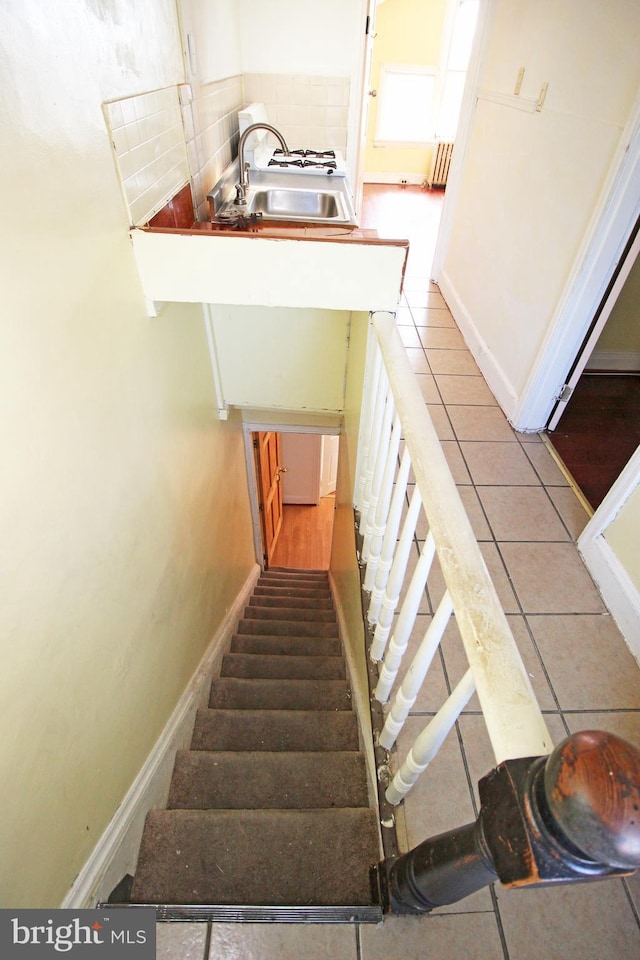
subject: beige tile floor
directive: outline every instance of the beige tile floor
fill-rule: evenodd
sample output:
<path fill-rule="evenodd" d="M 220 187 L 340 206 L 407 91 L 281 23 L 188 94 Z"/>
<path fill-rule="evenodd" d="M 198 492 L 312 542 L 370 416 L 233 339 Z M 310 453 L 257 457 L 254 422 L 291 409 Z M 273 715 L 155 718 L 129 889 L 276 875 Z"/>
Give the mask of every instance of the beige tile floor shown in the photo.
<path fill-rule="evenodd" d="M 431 240 L 414 237 L 398 326 L 474 528 L 555 743 L 579 729 L 604 728 L 640 745 L 640 670 L 605 607 L 577 552 L 575 541 L 588 519 L 581 503 L 539 436 L 515 434 L 491 395 L 438 290 L 426 278 Z M 629 960 L 640 957 L 640 878 L 636 876 L 562 888 L 509 891 L 497 885 L 423 918 L 388 918 L 379 926 L 223 924 L 158 924 L 158 957 L 162 960 L 410 960 Z M 494 764 L 477 700 L 474 696 L 428 771 L 398 809 L 401 842 L 411 844 L 474 819 L 477 810 L 477 782 Z M 417 700 L 398 744 L 399 760 L 465 669 L 454 623 L 448 629 L 428 683 Z M 444 587 L 435 570 L 411 642 L 416 645 Z M 408 210 L 408 192 L 400 199 Z"/>

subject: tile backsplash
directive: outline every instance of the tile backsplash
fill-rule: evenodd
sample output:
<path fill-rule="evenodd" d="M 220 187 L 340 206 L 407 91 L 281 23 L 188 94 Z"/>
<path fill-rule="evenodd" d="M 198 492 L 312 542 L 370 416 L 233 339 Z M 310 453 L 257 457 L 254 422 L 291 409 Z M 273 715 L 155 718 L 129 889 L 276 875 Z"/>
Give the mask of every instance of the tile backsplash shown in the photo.
<path fill-rule="evenodd" d="M 265 102 L 268 120 L 281 131 L 291 148 L 335 149 L 346 152 L 349 93 L 349 78 L 302 75 L 244 74 L 208 84 L 183 84 L 104 103 L 104 112 L 132 226 L 144 224 L 190 181 L 198 219 L 209 219 L 205 197 L 237 154 L 238 136 L 238 111 L 253 101 Z"/>
<path fill-rule="evenodd" d="M 199 220 L 208 220 L 206 196 L 236 155 L 239 136 L 237 114 L 244 104 L 242 77 L 238 75 L 205 85 L 189 84 L 192 94 L 191 103 L 183 103 L 185 135 L 192 180 L 194 200 Z"/>
<path fill-rule="evenodd" d="M 176 86 L 104 103 L 104 111 L 126 202 L 132 226 L 145 223 L 167 203 L 190 180 L 190 174 L 178 90 Z"/>
<path fill-rule="evenodd" d="M 341 77 L 301 75 L 254 74 L 244 74 L 244 95 L 246 103 L 257 101 L 265 104 L 269 121 L 281 131 L 291 148 L 334 149 L 345 152 L 347 145 L 348 115 L 350 84 L 349 78 Z"/>

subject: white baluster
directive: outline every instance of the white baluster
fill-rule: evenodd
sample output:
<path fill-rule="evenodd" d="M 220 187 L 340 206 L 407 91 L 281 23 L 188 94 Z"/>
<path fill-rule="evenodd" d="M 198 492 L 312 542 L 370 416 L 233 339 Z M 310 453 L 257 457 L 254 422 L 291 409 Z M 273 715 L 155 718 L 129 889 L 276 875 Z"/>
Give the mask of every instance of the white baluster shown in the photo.
<path fill-rule="evenodd" d="M 418 611 L 435 553 L 435 542 L 430 532 L 426 540 L 399 615 L 394 632 L 386 652 L 375 693 L 375 699 L 382 703 L 386 703 L 408 644 Z"/>
<path fill-rule="evenodd" d="M 384 478 L 386 465 L 390 454 L 390 441 L 391 429 L 395 411 L 395 406 L 390 388 L 387 393 L 386 404 L 381 428 L 377 455 L 372 480 L 370 501 L 365 524 L 361 557 L 366 562 L 369 556 L 370 546 L 376 522 L 377 511 Z"/>
<path fill-rule="evenodd" d="M 388 380 L 386 372 L 383 367 L 380 374 L 368 450 L 365 484 L 361 509 L 359 529 L 360 534 L 364 534 L 369 507 L 371 502 L 373 478 L 379 445 L 382 425 L 386 402 L 388 387 Z"/>
<path fill-rule="evenodd" d="M 418 778 L 424 771 L 435 756 L 455 722 L 475 691 L 475 684 L 471 670 L 469 669 L 437 714 L 416 740 L 400 769 L 385 792 L 385 796 L 389 803 L 396 805 L 404 798 Z"/>
<path fill-rule="evenodd" d="M 405 496 L 409 472 L 411 464 L 408 448 L 405 446 L 395 484 L 379 559 L 375 566 L 375 580 L 372 586 L 368 586 L 366 579 L 364 585 L 365 590 L 372 590 L 371 598 L 367 616 L 369 623 L 373 624 L 377 622 L 384 596 L 393 560 Z"/>
<path fill-rule="evenodd" d="M 378 386 L 383 365 L 382 358 L 375 336 L 370 330 L 369 342 L 367 348 L 367 365 L 366 369 L 369 373 L 369 379 L 365 386 L 365 396 L 362 407 L 363 412 L 362 417 L 358 454 L 358 477 L 354 494 L 354 505 L 361 514 L 364 499 L 372 424 L 378 391 Z"/>
<path fill-rule="evenodd" d="M 380 735 L 379 742 L 387 750 L 393 746 L 401 730 L 423 684 L 435 653 L 444 633 L 453 609 L 450 594 L 446 591 L 428 628 L 412 663 L 407 672 L 397 693 Z"/>
<path fill-rule="evenodd" d="M 379 560 L 389 514 L 394 478 L 397 466 L 398 453 L 401 436 L 401 425 L 399 419 L 395 417 L 390 440 L 384 462 L 384 470 L 377 501 L 375 515 L 372 519 L 371 525 L 367 524 L 367 534 L 365 538 L 368 546 L 362 550 L 367 563 L 367 568 L 363 585 L 365 590 L 370 591 L 375 581 L 375 574 Z"/>
<path fill-rule="evenodd" d="M 420 492 L 416 485 L 414 489 L 390 572 L 384 597 L 370 650 L 370 658 L 376 662 L 382 658 L 390 632 L 394 613 L 398 603 L 401 589 L 406 572 L 410 550 L 412 543 L 422 502 Z"/>

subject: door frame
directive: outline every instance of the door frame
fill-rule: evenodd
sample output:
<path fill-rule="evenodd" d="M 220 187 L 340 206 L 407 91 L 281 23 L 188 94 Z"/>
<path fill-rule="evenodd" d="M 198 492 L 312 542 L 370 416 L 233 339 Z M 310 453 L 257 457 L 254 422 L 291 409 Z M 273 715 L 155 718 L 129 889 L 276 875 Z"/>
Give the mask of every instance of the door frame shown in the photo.
<path fill-rule="evenodd" d="M 639 92 L 629 121 L 622 135 L 603 190 L 566 285 L 554 321 L 548 331 L 534 367 L 513 416 L 513 426 L 520 431 L 537 431 L 546 427 L 556 402 L 566 385 L 569 373 L 582 347 L 591 325 L 624 256 L 640 215 L 640 96 Z"/>
<path fill-rule="evenodd" d="M 265 569 L 265 553 L 259 507 L 259 501 L 252 434 L 256 432 L 299 433 L 310 433 L 324 435 L 342 435 L 342 427 L 334 418 L 323 423 L 295 423 L 290 414 L 281 421 L 272 415 L 266 416 L 265 410 L 265 419 L 259 419 L 259 415 L 243 421 L 242 428 L 249 496 L 255 557 L 262 571 Z"/>
<path fill-rule="evenodd" d="M 608 320 L 623 287 L 640 252 L 640 220 L 635 226 L 626 251 L 616 268 L 608 289 L 596 313 L 589 331 L 577 355 L 573 365 L 567 377 L 567 382 L 556 402 L 546 429 L 551 432 L 556 428 L 570 400 L 574 390 L 582 375 L 592 353 Z"/>
<path fill-rule="evenodd" d="M 605 538 L 606 531 L 630 496 L 640 485 L 640 446 L 628 462 L 578 539 L 577 543 L 578 549 L 599 588 L 607 606 L 635 657 L 640 661 L 640 640 L 638 630 L 640 622 L 640 594 Z"/>

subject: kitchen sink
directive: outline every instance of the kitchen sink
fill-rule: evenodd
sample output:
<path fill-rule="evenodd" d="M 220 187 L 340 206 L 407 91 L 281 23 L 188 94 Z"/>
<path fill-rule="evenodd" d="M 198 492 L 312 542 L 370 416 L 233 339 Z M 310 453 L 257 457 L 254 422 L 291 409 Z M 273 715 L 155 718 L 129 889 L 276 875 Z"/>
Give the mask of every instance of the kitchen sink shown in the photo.
<path fill-rule="evenodd" d="M 282 218 L 290 220 L 314 220 L 348 220 L 343 208 L 340 193 L 299 188 L 288 189 L 278 188 L 250 190 L 246 209 L 248 213 L 259 213 L 268 218 Z"/>
<path fill-rule="evenodd" d="M 240 216 L 258 215 L 266 220 L 320 223 L 355 226 L 357 222 L 353 208 L 348 182 L 345 177 L 331 177 L 327 175 L 302 175 L 281 171 L 274 173 L 259 171 L 251 171 L 249 185 L 246 191 L 246 204 L 235 204 L 235 185 L 238 179 L 236 160 L 227 170 L 208 196 L 214 218 L 224 220 Z"/>

